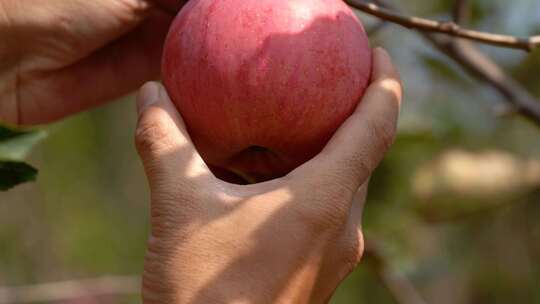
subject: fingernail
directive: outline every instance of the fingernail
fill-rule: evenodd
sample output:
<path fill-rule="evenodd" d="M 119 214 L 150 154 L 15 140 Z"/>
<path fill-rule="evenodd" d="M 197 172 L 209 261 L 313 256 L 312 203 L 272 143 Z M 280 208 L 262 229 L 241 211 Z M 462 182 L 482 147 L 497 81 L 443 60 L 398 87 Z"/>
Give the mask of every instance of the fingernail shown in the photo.
<path fill-rule="evenodd" d="M 137 99 L 137 111 L 139 115 L 146 109 L 153 104 L 157 103 L 160 98 L 160 93 L 161 89 L 159 84 L 155 82 L 149 82 L 142 86 L 139 92 Z"/>

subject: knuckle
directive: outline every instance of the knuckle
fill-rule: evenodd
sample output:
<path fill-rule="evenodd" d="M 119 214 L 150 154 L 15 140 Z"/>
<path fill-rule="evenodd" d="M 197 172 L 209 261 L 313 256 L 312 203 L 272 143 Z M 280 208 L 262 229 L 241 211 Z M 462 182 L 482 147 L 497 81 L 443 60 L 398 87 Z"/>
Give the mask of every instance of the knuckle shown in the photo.
<path fill-rule="evenodd" d="M 168 132 L 167 128 L 164 123 L 157 119 L 150 121 L 145 121 L 143 117 L 136 130 L 135 141 L 136 146 L 139 152 L 146 153 L 154 153 L 158 152 L 163 149 L 167 148 L 170 144 L 168 138 Z"/>

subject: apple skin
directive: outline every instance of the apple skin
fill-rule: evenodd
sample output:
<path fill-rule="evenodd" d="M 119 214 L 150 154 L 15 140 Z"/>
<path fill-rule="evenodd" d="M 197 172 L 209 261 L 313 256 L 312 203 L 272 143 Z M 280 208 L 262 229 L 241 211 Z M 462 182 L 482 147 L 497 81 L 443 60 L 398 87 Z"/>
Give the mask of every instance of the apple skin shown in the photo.
<path fill-rule="evenodd" d="M 183 117 L 194 144 L 205 161 L 216 172 L 230 171 L 253 182 L 263 181 L 285 175 L 320 152 L 336 130 L 353 112 L 368 86 L 371 74 L 372 58 L 367 36 L 359 20 L 342 0 L 191 0 L 184 7 L 173 22 L 165 44 L 162 65 L 162 78 L 168 93 Z"/>

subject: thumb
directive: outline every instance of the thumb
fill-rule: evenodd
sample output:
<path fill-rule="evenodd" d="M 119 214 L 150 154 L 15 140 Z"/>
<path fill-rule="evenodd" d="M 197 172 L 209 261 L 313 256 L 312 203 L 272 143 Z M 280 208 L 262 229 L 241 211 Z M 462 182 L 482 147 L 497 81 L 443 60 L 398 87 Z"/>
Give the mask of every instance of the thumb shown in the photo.
<path fill-rule="evenodd" d="M 402 96 L 402 87 L 398 72 L 393 65 L 390 57 L 385 50 L 378 48 L 373 51 L 373 64 L 372 81 L 365 94 L 355 111 L 336 132 L 321 153 L 297 171 L 304 176 L 311 176 L 320 175 L 320 172 L 326 172 L 325 176 L 330 180 L 323 184 L 332 185 L 338 184 L 348 186 L 348 189 L 355 191 L 360 185 L 364 184 L 377 166 L 394 141 Z"/>
<path fill-rule="evenodd" d="M 137 98 L 137 104 L 138 120 L 135 137 L 136 146 L 152 188 L 157 183 L 161 186 L 167 186 L 169 182 L 177 186 L 179 182 L 188 183 L 193 183 L 204 177 L 209 179 L 212 175 L 193 145 L 182 118 L 171 101 L 162 85 L 155 82 L 149 82 L 142 87 Z"/>

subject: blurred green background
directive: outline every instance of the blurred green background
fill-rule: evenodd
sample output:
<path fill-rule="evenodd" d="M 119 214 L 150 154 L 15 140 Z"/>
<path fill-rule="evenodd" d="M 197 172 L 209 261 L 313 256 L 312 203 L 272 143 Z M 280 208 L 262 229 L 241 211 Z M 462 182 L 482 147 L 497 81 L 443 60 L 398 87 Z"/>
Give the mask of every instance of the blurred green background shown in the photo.
<path fill-rule="evenodd" d="M 376 250 L 370 250 L 356 272 L 339 288 L 332 303 L 396 303 L 387 285 L 389 276 L 400 276 L 411 283 L 426 303 L 459 304 L 540 303 L 540 128 L 516 115 L 498 115 L 505 102 L 496 92 L 465 74 L 460 68 L 428 45 L 412 31 L 389 25 L 372 37 L 372 45 L 383 45 L 389 50 L 401 72 L 406 91 L 398 139 L 372 180 L 364 224 L 367 239 Z M 0 194 L 0 287 L 117 275 L 137 275 L 141 272 L 148 227 L 148 187 L 133 145 L 135 118 L 134 99 L 130 96 L 114 103 L 46 127 L 50 136 L 33 151 L 28 161 L 40 169 L 38 181 Z M 533 0 L 509 1 L 501 0 L 474 0 L 471 26 L 483 30 L 524 35 L 540 32 L 540 2 Z M 540 99 L 540 50 L 530 53 L 483 46 L 482 48 Z M 436 18 L 447 18 L 453 1 L 415 1 L 400 4 L 411 13 Z M 87 298 L 69 302 L 47 302 L 52 303 L 139 303 L 137 294 L 131 296 Z M 359 14 L 369 27 L 375 20 Z"/>

